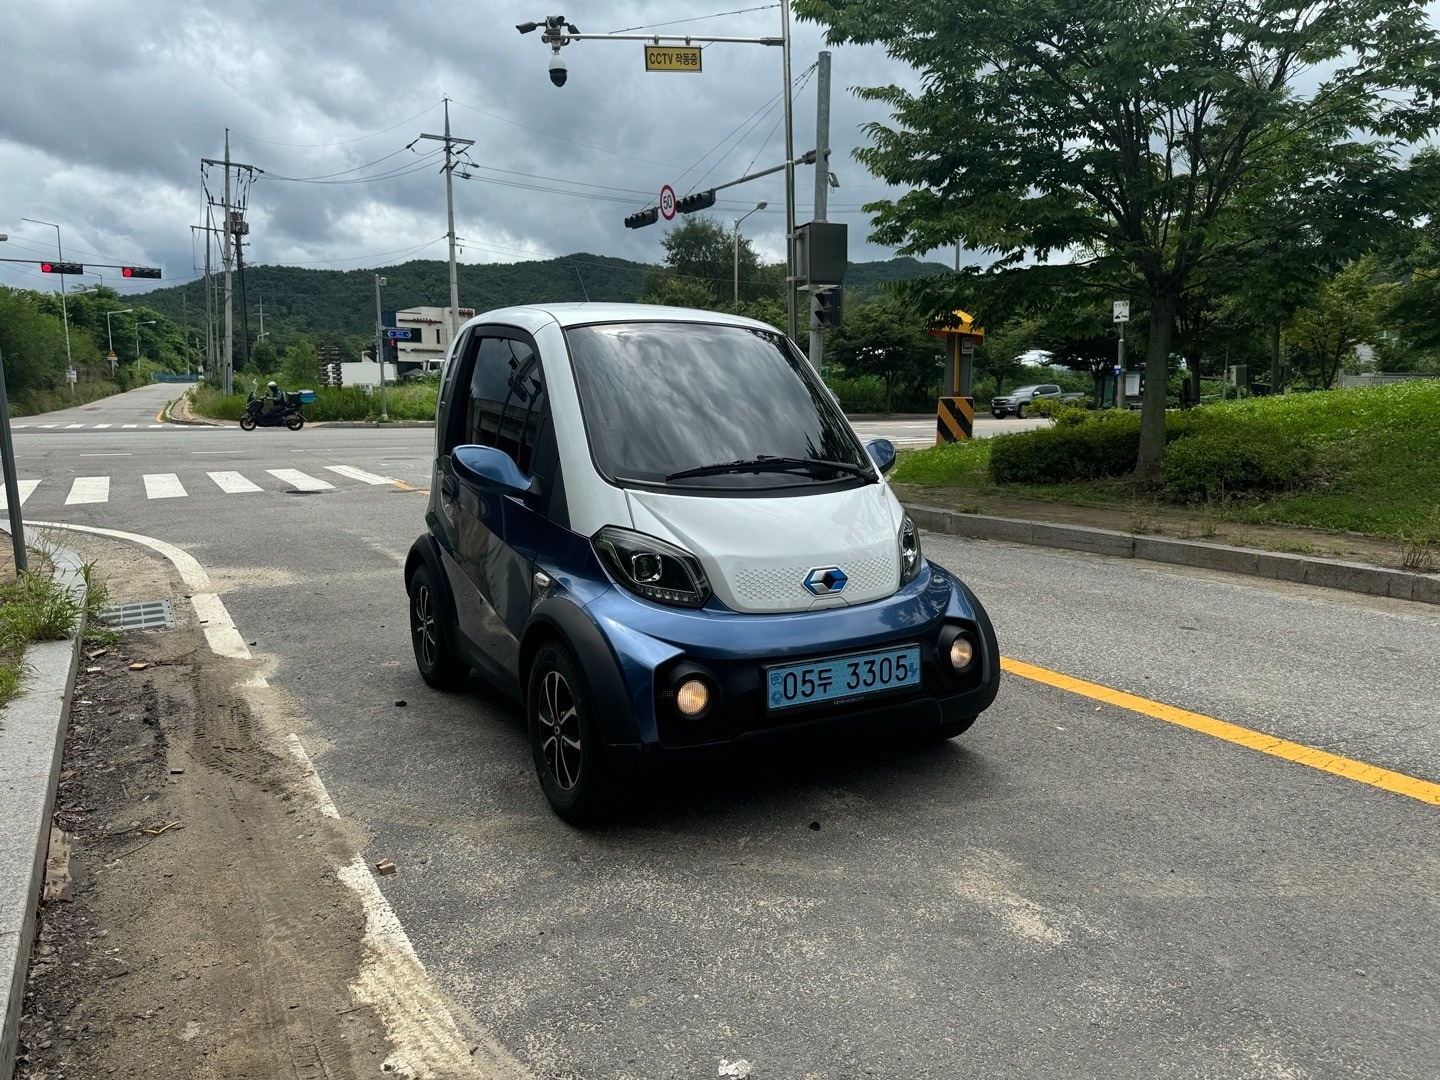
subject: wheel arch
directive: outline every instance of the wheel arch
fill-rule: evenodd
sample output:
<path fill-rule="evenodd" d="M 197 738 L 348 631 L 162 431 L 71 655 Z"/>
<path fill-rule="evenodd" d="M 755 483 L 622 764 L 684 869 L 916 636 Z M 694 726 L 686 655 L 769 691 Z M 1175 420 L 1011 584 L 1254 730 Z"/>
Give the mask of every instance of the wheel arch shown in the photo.
<path fill-rule="evenodd" d="M 567 599 L 557 597 L 542 602 L 534 611 L 522 634 L 519 656 L 519 679 L 524 707 L 529 710 L 529 670 L 535 656 L 547 642 L 557 642 L 567 647 L 576 659 L 597 713 L 597 720 L 607 743 L 636 743 L 639 738 L 625 681 L 612 649 L 596 625 L 582 609 Z"/>

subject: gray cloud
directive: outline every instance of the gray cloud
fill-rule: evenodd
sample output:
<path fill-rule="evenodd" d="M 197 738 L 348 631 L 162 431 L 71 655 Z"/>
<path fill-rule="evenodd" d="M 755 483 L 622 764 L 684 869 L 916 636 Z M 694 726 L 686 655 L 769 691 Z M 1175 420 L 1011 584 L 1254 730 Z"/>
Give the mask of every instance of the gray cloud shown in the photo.
<path fill-rule="evenodd" d="M 472 140 L 473 180 L 456 180 L 456 216 L 467 262 L 509 261 L 583 251 L 658 262 L 664 225 L 626 231 L 623 216 L 651 203 L 664 182 L 683 193 L 783 161 L 780 49 L 721 43 L 705 48 L 703 75 L 644 73 L 640 43 L 576 42 L 566 49 L 570 81 L 559 90 L 547 78 L 548 51 L 535 34 L 521 37 L 513 24 L 555 12 L 534 0 L 435 0 L 406 4 L 279 0 L 125 3 L 13 1 L 0 8 L 0 40 L 6 41 L 7 73 L 0 99 L 0 230 L 11 235 L 0 256 L 44 258 L 54 253 L 54 230 L 20 221 L 28 216 L 61 223 L 67 257 L 97 262 L 163 264 L 168 282 L 187 279 L 204 256 L 190 230 L 202 217 L 201 157 L 220 157 L 228 125 L 233 157 L 266 170 L 247 191 L 251 227 L 248 261 L 352 268 L 445 254 L 444 184 L 432 142 L 407 143 L 443 128 L 442 96 L 450 96 L 453 133 Z M 867 218 L 858 207 L 886 190 L 851 158 L 863 124 L 886 116 L 846 91 L 849 86 L 915 79 L 877 49 L 839 48 L 834 53 L 831 169 L 840 177 L 829 217 L 850 223 L 852 258 L 885 258 L 892 252 L 866 244 Z M 606 32 L 726 11 L 729 3 L 577 0 L 561 10 L 586 32 Z M 784 186 L 778 175 L 723 193 L 715 213 L 728 222 L 764 199 L 770 206 L 743 226 L 767 258 L 783 255 Z M 770 8 L 655 30 L 741 37 L 778 34 L 780 10 Z M 814 145 L 815 85 L 812 77 L 795 98 L 796 154 Z M 792 67 L 797 77 L 812 65 L 823 41 L 815 26 L 796 24 Z M 32 267 L 0 262 L 0 283 L 43 288 L 56 283 Z M 811 217 L 814 169 L 796 169 L 797 221 Z M 220 170 L 209 170 L 210 191 L 219 196 Z"/>

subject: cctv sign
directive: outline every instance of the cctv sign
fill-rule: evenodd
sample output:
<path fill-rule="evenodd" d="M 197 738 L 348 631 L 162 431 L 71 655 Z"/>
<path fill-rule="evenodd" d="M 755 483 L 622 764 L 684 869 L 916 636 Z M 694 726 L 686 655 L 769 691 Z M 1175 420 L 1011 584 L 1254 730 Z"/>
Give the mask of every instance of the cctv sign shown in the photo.
<path fill-rule="evenodd" d="M 699 47 L 645 45 L 645 71 L 688 72 L 699 73 L 702 69 L 702 51 Z"/>

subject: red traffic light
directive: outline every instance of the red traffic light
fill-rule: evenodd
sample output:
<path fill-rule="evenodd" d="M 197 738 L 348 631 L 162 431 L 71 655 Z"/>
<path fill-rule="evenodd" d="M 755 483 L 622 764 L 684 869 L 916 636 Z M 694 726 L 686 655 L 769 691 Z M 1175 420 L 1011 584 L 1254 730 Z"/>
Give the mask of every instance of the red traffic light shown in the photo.
<path fill-rule="evenodd" d="M 158 278 L 162 277 L 160 268 L 132 266 L 122 267 L 122 276 L 129 278 Z"/>
<path fill-rule="evenodd" d="M 83 264 L 70 262 L 41 262 L 40 267 L 42 273 L 55 273 L 65 275 L 80 275 L 84 273 Z"/>

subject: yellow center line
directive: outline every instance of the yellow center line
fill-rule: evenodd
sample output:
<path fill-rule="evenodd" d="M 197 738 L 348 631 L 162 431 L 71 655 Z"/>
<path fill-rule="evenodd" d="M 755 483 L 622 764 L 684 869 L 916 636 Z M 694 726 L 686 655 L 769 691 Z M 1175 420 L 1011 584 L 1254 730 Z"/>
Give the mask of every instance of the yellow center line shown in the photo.
<path fill-rule="evenodd" d="M 1433 805 L 1440 805 L 1440 784 L 1413 777 L 1249 729 L 1211 717 L 1181 709 L 1125 692 L 1082 680 L 1007 657 L 1002 657 L 1002 669 L 1008 673 L 1183 727 L 1257 751 Z"/>

